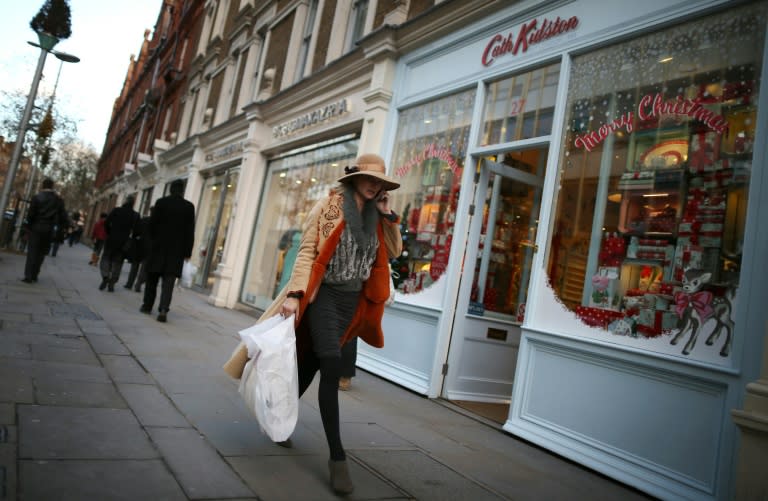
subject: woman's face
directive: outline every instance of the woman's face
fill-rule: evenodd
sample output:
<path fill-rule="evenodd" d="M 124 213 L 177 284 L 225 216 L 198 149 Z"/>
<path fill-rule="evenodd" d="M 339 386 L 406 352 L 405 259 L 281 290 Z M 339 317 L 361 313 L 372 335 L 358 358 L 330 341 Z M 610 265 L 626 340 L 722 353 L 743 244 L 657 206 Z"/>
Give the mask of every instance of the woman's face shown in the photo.
<path fill-rule="evenodd" d="M 374 200 L 382 189 L 383 181 L 374 177 L 366 175 L 359 176 L 354 176 L 353 181 L 355 189 L 359 195 L 363 197 L 364 200 Z"/>

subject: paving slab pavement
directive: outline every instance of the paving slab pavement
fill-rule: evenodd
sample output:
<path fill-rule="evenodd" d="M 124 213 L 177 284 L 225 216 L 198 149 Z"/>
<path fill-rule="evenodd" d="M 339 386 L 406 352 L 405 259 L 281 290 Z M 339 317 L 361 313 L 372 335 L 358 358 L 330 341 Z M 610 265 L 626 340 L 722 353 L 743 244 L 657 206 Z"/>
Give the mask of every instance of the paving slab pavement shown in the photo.
<path fill-rule="evenodd" d="M 21 283 L 24 255 L 0 251 L 0 500 L 283 500 L 336 500 L 328 485 L 327 451 L 314 386 L 302 398 L 293 449 L 277 448 L 262 432 L 237 391 L 237 385 L 220 368 L 237 343 L 237 332 L 256 321 L 246 312 L 213 307 L 205 295 L 188 289 L 176 289 L 167 323 L 156 322 L 155 316 L 138 313 L 142 295 L 117 284 L 114 293 L 98 290 L 98 269 L 87 264 L 91 251 L 85 246 L 61 247 L 56 258 L 47 257 L 37 284 Z M 516 438 L 492 426 L 360 370 L 350 391 L 340 394 L 342 433 L 356 490 L 348 499 L 359 500 L 645 500 L 652 498 Z"/>

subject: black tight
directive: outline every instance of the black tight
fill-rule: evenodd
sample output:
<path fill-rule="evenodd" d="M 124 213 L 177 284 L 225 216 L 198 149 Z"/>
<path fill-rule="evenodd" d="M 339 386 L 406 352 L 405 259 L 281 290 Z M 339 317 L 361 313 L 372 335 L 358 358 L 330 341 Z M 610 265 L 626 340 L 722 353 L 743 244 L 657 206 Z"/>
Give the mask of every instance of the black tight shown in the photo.
<path fill-rule="evenodd" d="M 335 357 L 318 359 L 314 355 L 308 353 L 306 359 L 299 366 L 299 396 L 303 395 L 314 378 L 316 372 L 320 370 L 320 379 L 318 393 L 318 400 L 322 422 L 330 452 L 330 458 L 335 461 L 341 461 L 345 459 L 345 453 L 341 441 L 340 434 L 338 394 L 338 387 L 341 370 L 341 357 Z"/>

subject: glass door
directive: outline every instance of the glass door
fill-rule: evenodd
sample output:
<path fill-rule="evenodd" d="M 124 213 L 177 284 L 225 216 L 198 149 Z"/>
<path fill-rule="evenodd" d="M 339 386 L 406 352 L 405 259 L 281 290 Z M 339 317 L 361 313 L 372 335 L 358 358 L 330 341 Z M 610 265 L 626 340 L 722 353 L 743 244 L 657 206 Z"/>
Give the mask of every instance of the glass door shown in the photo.
<path fill-rule="evenodd" d="M 548 148 L 541 147 L 501 154 L 480 159 L 478 181 L 461 285 L 452 338 L 444 390 L 444 396 L 471 409 L 480 403 L 504 404 L 500 414 L 505 422 L 511 396 L 520 336 L 520 326 L 524 320 L 538 225 L 541 194 Z"/>
<path fill-rule="evenodd" d="M 197 255 L 192 257 L 198 266 L 198 272 L 193 282 L 195 286 L 207 289 L 212 289 L 214 281 L 213 272 L 222 260 L 224 253 L 228 228 L 239 174 L 239 170 L 229 170 L 210 177 L 205 181 L 201 200 L 195 239 L 197 251 Z"/>

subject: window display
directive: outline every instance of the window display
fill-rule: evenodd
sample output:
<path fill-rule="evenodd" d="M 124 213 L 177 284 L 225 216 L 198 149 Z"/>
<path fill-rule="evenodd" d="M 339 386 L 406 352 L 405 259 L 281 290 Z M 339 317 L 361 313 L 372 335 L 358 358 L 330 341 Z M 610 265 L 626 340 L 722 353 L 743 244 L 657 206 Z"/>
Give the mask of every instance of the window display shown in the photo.
<path fill-rule="evenodd" d="M 337 179 L 343 175 L 343 167 L 353 164 L 358 152 L 359 139 L 347 137 L 305 149 L 289 152 L 270 161 L 260 208 L 241 297 L 241 301 L 264 310 L 286 283 L 290 275 L 300 242 L 303 219 L 318 200 L 327 195 L 330 189 L 338 185 Z"/>
<path fill-rule="evenodd" d="M 646 346 L 688 356 L 709 346 L 721 357 L 729 356 L 734 326 L 731 317 L 738 290 L 757 107 L 765 19 L 765 4 L 734 9 L 574 58 L 569 86 L 566 129 L 552 237 L 548 257 L 548 280 L 557 298 L 583 322 L 612 334 L 657 340 Z"/>
<path fill-rule="evenodd" d="M 403 254 L 392 262 L 394 284 L 401 293 L 415 293 L 428 287 L 442 276 L 447 266 L 452 239 L 462 173 L 476 92 L 471 90 L 400 111 L 395 147 L 392 157 L 393 175 L 400 180 L 402 186 L 391 194 L 392 206 L 401 217 L 401 231 L 404 247 Z"/>

